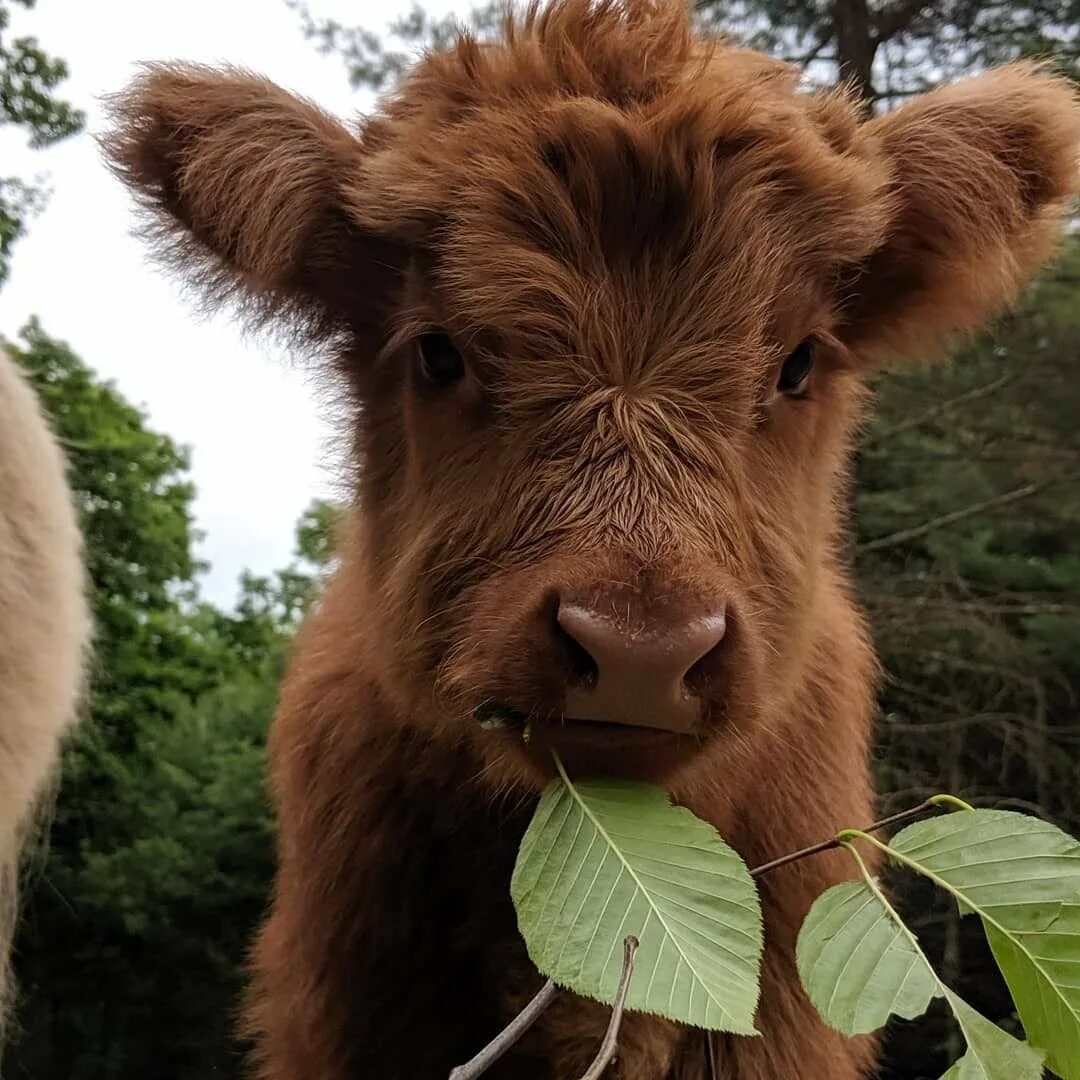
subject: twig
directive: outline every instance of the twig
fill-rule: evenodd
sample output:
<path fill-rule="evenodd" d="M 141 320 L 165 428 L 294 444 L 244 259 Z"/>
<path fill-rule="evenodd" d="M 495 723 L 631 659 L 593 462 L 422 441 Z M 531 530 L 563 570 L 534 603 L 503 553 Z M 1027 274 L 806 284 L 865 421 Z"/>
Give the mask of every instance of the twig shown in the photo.
<path fill-rule="evenodd" d="M 778 858 L 750 870 L 750 876 L 756 878 L 780 867 L 813 855 L 838 848 L 842 842 L 837 836 L 833 838 Z M 933 800 L 927 800 L 917 806 L 897 813 L 875 822 L 860 831 L 870 833 L 878 831 L 889 826 L 905 822 L 937 807 Z"/>
<path fill-rule="evenodd" d="M 711 1031 L 705 1031 L 705 1055 L 707 1076 L 707 1080 L 720 1080 L 719 1065 L 718 1066 L 716 1047 L 716 1034 Z"/>
<path fill-rule="evenodd" d="M 549 979 L 541 989 L 512 1021 L 485 1047 L 475 1056 L 464 1064 L 453 1069 L 448 1080 L 473 1080 L 481 1075 L 513 1046 L 536 1021 L 558 994 L 558 987 Z"/>
<path fill-rule="evenodd" d="M 924 0 L 900 0 L 878 12 L 875 22 L 875 38 L 878 43 L 888 42 L 897 35 L 903 33 L 926 8 L 934 6 Z"/>
<path fill-rule="evenodd" d="M 616 1055 L 619 1030 L 621 1023 L 626 995 L 632 973 L 634 956 L 639 944 L 638 939 L 631 934 L 624 940 L 624 960 L 622 974 L 613 1005 L 610 1020 L 598 1053 L 581 1080 L 599 1080 Z"/>
<path fill-rule="evenodd" d="M 934 518 L 918 526 L 898 531 L 858 545 L 855 550 L 861 554 L 877 551 L 902 544 L 921 537 L 937 529 L 990 510 L 1005 506 L 1036 494 L 1058 484 L 1071 482 L 1076 477 L 1064 478 L 1030 483 L 1011 491 Z"/>

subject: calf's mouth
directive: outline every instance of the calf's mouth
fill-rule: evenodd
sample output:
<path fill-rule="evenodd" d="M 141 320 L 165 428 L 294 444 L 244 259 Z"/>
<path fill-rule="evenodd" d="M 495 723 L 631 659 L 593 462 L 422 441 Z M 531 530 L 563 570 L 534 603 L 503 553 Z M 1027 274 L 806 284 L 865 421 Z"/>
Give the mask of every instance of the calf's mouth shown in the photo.
<path fill-rule="evenodd" d="M 518 734 L 525 743 L 539 736 L 555 737 L 606 744 L 611 742 L 626 743 L 645 743 L 691 733 L 682 729 L 662 724 L 626 723 L 598 717 L 561 715 L 545 717 L 532 716 L 510 706 L 490 704 L 477 708 L 475 718 L 483 730 L 500 730 Z"/>
<path fill-rule="evenodd" d="M 700 744 L 696 734 L 663 727 L 554 714 L 545 716 L 531 715 L 509 706 L 489 704 L 476 711 L 476 719 L 482 729 L 512 740 L 520 751 L 545 773 L 552 771 L 552 753 L 556 753 L 572 776 L 607 776 L 655 782 L 679 762 L 692 755 Z"/>

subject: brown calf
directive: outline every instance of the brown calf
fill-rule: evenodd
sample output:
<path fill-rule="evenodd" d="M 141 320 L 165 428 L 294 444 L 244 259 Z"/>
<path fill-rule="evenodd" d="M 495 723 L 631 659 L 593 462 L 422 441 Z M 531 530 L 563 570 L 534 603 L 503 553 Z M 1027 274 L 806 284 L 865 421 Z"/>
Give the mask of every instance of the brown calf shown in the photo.
<path fill-rule="evenodd" d="M 868 122 L 845 93 L 801 93 L 793 70 L 762 55 L 696 39 L 677 0 L 559 0 L 508 25 L 498 45 L 469 40 L 427 58 L 356 132 L 256 76 L 182 66 L 153 66 L 119 102 L 109 154 L 150 214 L 161 250 L 210 293 L 323 343 L 354 433 L 355 507 L 335 581 L 300 637 L 270 747 L 280 816 L 280 866 L 272 910 L 258 941 L 248 1016 L 264 1080 L 437 1079 L 483 1044 L 539 982 L 517 935 L 507 889 L 516 846 L 556 745 L 572 770 L 651 778 L 719 829 L 754 864 L 871 817 L 867 751 L 876 663 L 838 551 L 848 459 L 870 369 L 888 355 L 926 350 L 1005 306 L 1048 254 L 1075 179 L 1080 117 L 1067 85 L 1024 65 L 993 72 Z M 870 1066 L 874 1047 L 826 1031 L 799 990 L 792 957 L 796 930 L 816 894 L 852 872 L 842 856 L 821 856 L 766 879 L 766 953 L 759 1039 L 724 1040 L 720 1068 L 728 1080 L 852 1080 Z M 595 1050 L 606 1010 L 567 997 L 491 1076 L 531 1079 L 577 1077 Z M 632 1016 L 625 1026 L 617 1071 L 620 1078 L 701 1080 L 703 1037 L 651 1016 Z M 509 730 L 479 723 L 491 714 L 512 720 Z"/>

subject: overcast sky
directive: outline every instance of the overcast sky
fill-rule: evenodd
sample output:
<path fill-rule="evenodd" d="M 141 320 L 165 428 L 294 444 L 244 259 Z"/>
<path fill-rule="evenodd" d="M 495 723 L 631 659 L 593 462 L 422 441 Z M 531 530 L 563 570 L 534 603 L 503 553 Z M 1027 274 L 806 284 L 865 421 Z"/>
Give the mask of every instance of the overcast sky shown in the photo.
<path fill-rule="evenodd" d="M 206 597 L 231 605 L 241 569 L 267 572 L 288 563 L 295 520 L 314 496 L 334 494 L 334 432 L 320 421 L 309 382 L 300 366 L 263 340 L 247 338 L 225 314 L 209 320 L 198 318 L 175 284 L 148 261 L 143 246 L 130 235 L 134 224 L 129 196 L 105 170 L 89 133 L 33 154 L 10 131 L 0 133 L 3 175 L 47 174 L 53 198 L 14 253 L 12 277 L 0 292 L 0 335 L 11 337 L 36 313 L 46 332 L 63 340 L 134 403 L 146 409 L 152 426 L 191 447 L 198 527 L 206 533 L 199 555 L 212 565 L 202 585 Z M 371 107 L 371 96 L 350 90 L 340 59 L 321 56 L 302 36 L 298 16 L 281 0 L 188 0 L 180 5 L 138 0 L 39 0 L 34 10 L 13 12 L 13 32 L 35 34 L 49 53 L 67 59 L 72 73 L 63 94 L 87 112 L 89 132 L 101 131 L 101 95 L 123 87 L 139 60 L 182 59 L 236 64 L 256 70 L 345 117 Z M 408 0 L 311 0 L 312 11 L 378 30 L 412 3 Z M 448 0 L 433 0 L 432 10 L 450 10 Z"/>

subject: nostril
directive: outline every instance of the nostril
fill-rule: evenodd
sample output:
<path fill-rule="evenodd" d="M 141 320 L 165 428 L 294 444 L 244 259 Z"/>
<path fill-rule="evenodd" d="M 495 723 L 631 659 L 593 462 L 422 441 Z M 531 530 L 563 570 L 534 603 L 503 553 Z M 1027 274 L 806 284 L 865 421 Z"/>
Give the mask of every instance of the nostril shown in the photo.
<path fill-rule="evenodd" d="M 565 608 L 557 608 L 554 620 L 554 635 L 560 649 L 568 674 L 568 682 L 585 687 L 590 687 L 596 684 L 599 674 L 597 662 L 582 642 L 575 637 L 572 631 L 572 619 L 564 619 Z"/>
<path fill-rule="evenodd" d="M 724 612 L 694 610 L 670 600 L 648 606 L 631 603 L 623 597 L 605 597 L 602 609 L 595 602 L 585 605 L 559 600 L 555 615 L 557 635 L 572 674 L 567 682 L 564 705 L 565 714 L 576 719 L 665 729 L 676 732 L 690 732 L 700 720 L 708 688 L 706 679 L 713 666 L 713 656 L 725 635 L 726 621 Z"/>
<path fill-rule="evenodd" d="M 723 658 L 724 647 L 729 635 L 728 615 L 722 613 L 718 613 L 701 620 L 700 629 L 694 636 L 702 651 L 683 675 L 683 683 L 690 694 L 701 694 L 704 690 L 719 674 Z"/>

